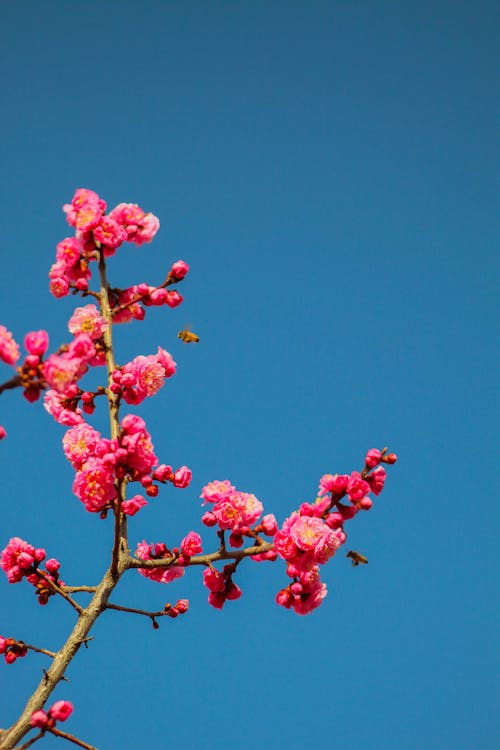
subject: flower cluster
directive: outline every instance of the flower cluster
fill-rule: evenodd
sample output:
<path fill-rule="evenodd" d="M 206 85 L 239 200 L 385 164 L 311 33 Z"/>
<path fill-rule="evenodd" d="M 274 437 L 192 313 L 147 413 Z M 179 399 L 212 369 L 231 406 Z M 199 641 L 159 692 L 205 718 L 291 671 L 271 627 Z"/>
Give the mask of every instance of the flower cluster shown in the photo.
<path fill-rule="evenodd" d="M 55 702 L 48 712 L 41 710 L 35 711 L 31 716 L 30 723 L 32 727 L 45 730 L 49 730 L 54 727 L 57 721 L 65 722 L 73 712 L 73 706 L 71 702 L 62 700 Z"/>
<path fill-rule="evenodd" d="M 118 483 L 125 480 L 129 482 L 136 481 L 140 482 L 149 497 L 158 496 L 158 486 L 154 482 L 170 482 L 177 487 L 187 487 L 191 479 L 191 472 L 185 465 L 173 473 L 171 466 L 159 465 L 151 439 L 144 420 L 135 415 L 128 415 L 123 418 L 119 437 L 115 439 L 102 438 L 99 432 L 85 422 L 73 426 L 66 433 L 63 439 L 64 453 L 76 471 L 72 492 L 83 502 L 87 511 L 100 513 L 103 519 L 118 499 Z M 140 494 L 122 503 L 122 511 L 127 515 L 133 516 L 148 503 Z"/>
<path fill-rule="evenodd" d="M 368 510 L 374 505 L 368 493 L 379 494 L 383 489 L 386 473 L 379 463 L 393 463 L 398 459 L 395 455 L 372 448 L 365 457 L 365 466 L 362 473 L 354 472 L 349 475 L 327 474 L 322 477 L 319 484 L 319 496 L 314 503 L 303 503 L 297 511 L 287 518 L 274 538 L 275 551 L 287 562 L 287 574 L 294 581 L 278 593 L 277 602 L 282 606 L 293 609 L 298 614 L 307 614 L 319 606 L 327 593 L 326 585 L 320 581 L 319 566 L 325 564 L 348 539 L 344 529 L 344 523 L 355 516 L 359 510 Z M 340 502 L 346 495 L 351 505 L 346 505 Z"/>
<path fill-rule="evenodd" d="M 144 212 L 140 207 L 134 204 L 120 204 L 106 215 L 106 202 L 93 191 L 81 188 L 76 191 L 71 203 L 63 206 L 69 225 L 75 228 L 75 236 L 63 240 L 57 245 L 56 260 L 49 272 L 51 293 L 56 297 L 63 297 L 73 290 L 81 292 L 88 289 L 91 272 L 89 263 L 98 258 L 98 250 L 102 248 L 105 257 L 113 255 L 118 247 L 126 241 L 141 245 L 152 240 L 159 228 L 159 220 L 153 214 Z"/>
<path fill-rule="evenodd" d="M 13 537 L 0 555 L 0 566 L 5 572 L 10 583 L 19 583 L 25 576 L 29 583 L 33 585 L 40 604 L 47 604 L 49 597 L 55 593 L 52 583 L 59 587 L 65 583 L 59 579 L 60 562 L 53 557 L 45 562 L 45 571 L 39 568 L 41 562 L 45 561 L 46 553 L 43 548 L 36 548 L 18 537 Z"/>
<path fill-rule="evenodd" d="M 229 544 L 233 547 L 237 548 L 241 547 L 244 541 L 243 536 L 255 537 L 255 530 L 250 528 L 260 517 L 263 511 L 263 504 L 252 494 L 239 491 L 227 480 L 216 480 L 203 487 L 201 495 L 205 503 L 213 503 L 211 510 L 205 512 L 202 518 L 204 525 L 211 527 L 218 524 L 219 530 L 230 530 Z M 272 537 L 277 529 L 274 516 L 269 515 L 259 529 Z"/>
<path fill-rule="evenodd" d="M 221 610 L 227 600 L 235 600 L 241 597 L 242 592 L 238 585 L 233 582 L 232 575 L 235 569 L 234 564 L 225 565 L 222 571 L 218 571 L 215 567 L 210 566 L 205 569 L 203 573 L 203 583 L 209 590 L 208 602 L 214 607 Z"/>
<path fill-rule="evenodd" d="M 25 337 L 24 342 L 27 354 L 22 364 L 16 368 L 17 372 L 16 383 L 23 387 L 25 398 L 31 402 L 38 400 L 41 391 L 45 386 L 42 359 L 49 345 L 49 337 L 45 330 L 28 332 Z M 20 357 L 19 347 L 12 335 L 4 326 L 0 326 L 0 359 L 10 366 L 15 366 Z M 5 432 L 1 437 L 5 437 Z"/>
<path fill-rule="evenodd" d="M 179 555 L 179 551 L 176 547 L 171 551 L 164 543 L 150 544 L 144 540 L 138 544 L 136 551 L 136 556 L 142 560 L 155 560 L 172 559 L 172 564 L 167 567 L 163 567 L 144 569 L 140 568 L 139 573 L 143 576 L 157 582 L 165 583 L 169 583 L 178 578 L 182 577 L 185 573 L 184 562 Z"/>
<path fill-rule="evenodd" d="M 0 636 L 0 654 L 3 654 L 6 664 L 11 664 L 15 662 L 17 658 L 21 658 L 27 655 L 28 649 L 24 643 L 12 638 L 5 638 Z"/>
<path fill-rule="evenodd" d="M 128 404 L 138 405 L 146 398 L 154 395 L 163 386 L 165 379 L 171 377 L 176 371 L 176 363 L 168 352 L 159 347 L 157 355 L 138 356 L 122 367 L 115 370 L 112 375 L 111 391 L 116 394 L 120 394 Z"/>

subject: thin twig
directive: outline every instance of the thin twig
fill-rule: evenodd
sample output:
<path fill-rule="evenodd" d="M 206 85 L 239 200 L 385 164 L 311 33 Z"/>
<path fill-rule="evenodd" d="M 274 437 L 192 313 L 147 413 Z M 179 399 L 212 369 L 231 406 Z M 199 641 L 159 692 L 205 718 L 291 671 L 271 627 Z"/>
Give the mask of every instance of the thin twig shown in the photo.
<path fill-rule="evenodd" d="M 153 619 L 154 618 L 163 616 L 167 615 L 171 608 L 170 606 L 159 611 L 155 612 L 151 612 L 136 608 L 125 607 L 120 605 L 116 605 L 109 602 L 106 606 L 107 609 L 111 609 L 124 612 L 131 613 L 139 614 Z"/>
<path fill-rule="evenodd" d="M 51 728 L 47 731 L 49 731 L 56 736 L 63 738 L 87 750 L 98 750 L 97 748 L 87 743 L 68 733 L 63 731 L 56 728 Z"/>
<path fill-rule="evenodd" d="M 56 653 L 46 649 L 38 647 L 28 644 L 23 641 L 18 641 L 18 643 L 30 650 L 39 653 L 49 656 L 54 659 L 56 655 Z"/>
<path fill-rule="evenodd" d="M 97 586 L 84 586 L 86 585 L 78 586 L 65 586 L 60 587 L 64 592 L 69 593 L 75 593 L 82 592 L 95 593 Z"/>
<path fill-rule="evenodd" d="M 26 750 L 37 741 L 44 735 L 44 731 L 42 729 L 39 734 L 32 738 L 28 741 L 20 746 L 16 747 L 15 750 Z"/>
<path fill-rule="evenodd" d="M 5 390 L 12 389 L 21 386 L 21 377 L 18 375 L 14 376 L 14 377 L 2 384 L 0 384 L 0 394 Z"/>
<path fill-rule="evenodd" d="M 60 594 L 80 615 L 83 611 L 83 608 L 75 601 L 56 583 L 47 575 L 41 570 L 37 569 L 36 572 L 43 580 L 45 580 L 54 591 L 54 592 Z"/>

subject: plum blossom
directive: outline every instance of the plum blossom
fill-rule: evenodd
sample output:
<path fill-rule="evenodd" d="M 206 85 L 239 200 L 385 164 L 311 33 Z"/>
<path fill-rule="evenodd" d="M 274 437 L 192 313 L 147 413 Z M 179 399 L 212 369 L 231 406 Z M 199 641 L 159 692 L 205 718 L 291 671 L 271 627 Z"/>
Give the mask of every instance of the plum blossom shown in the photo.
<path fill-rule="evenodd" d="M 145 213 L 140 207 L 135 204 L 131 204 L 121 203 L 113 209 L 108 215 L 110 218 L 122 227 L 125 233 L 127 241 L 140 245 L 151 241 L 159 229 L 160 223 L 157 217 L 150 213 Z"/>
<path fill-rule="evenodd" d="M 46 558 L 46 551 L 42 548 L 35 549 L 32 545 L 18 537 L 12 537 L 7 546 L 2 552 L 0 556 L 0 566 L 5 572 L 10 583 L 17 583 L 21 581 L 23 577 L 28 575 Z"/>
<path fill-rule="evenodd" d="M 202 552 L 202 541 L 200 535 L 193 531 L 190 531 L 182 541 L 180 546 L 182 551 L 183 555 L 188 556 L 199 554 Z"/>
<path fill-rule="evenodd" d="M 69 331 L 76 336 L 77 335 L 83 333 L 87 334 L 92 340 L 98 339 L 102 336 L 108 325 L 107 321 L 103 318 L 95 304 L 89 304 L 85 306 L 76 308 L 68 323 Z"/>
<path fill-rule="evenodd" d="M 114 474 L 113 469 L 106 465 L 106 463 L 100 459 L 95 457 L 87 460 L 77 473 L 73 485 L 73 492 L 84 504 L 87 511 L 92 512 L 100 512 L 110 506 L 111 502 L 116 499 L 116 490 L 114 482 Z"/>
<path fill-rule="evenodd" d="M 148 569 L 138 569 L 141 575 L 155 581 L 165 583 L 169 583 L 174 580 L 183 576 L 185 571 L 184 566 L 172 564 L 168 567 Z M 157 544 L 149 544 L 145 541 L 138 544 L 136 551 L 136 556 L 143 560 L 159 559 L 170 558 L 172 554 L 163 543 Z"/>
<path fill-rule="evenodd" d="M 63 394 L 51 389 L 47 390 L 44 396 L 44 407 L 49 414 L 59 423 L 67 426 L 76 425 L 84 422 L 81 409 L 77 405 L 77 401 L 74 397 L 76 394 L 76 386 L 73 385 Z"/>
<path fill-rule="evenodd" d="M 122 510 L 124 514 L 130 516 L 134 516 L 143 506 L 147 505 L 147 501 L 140 495 L 136 495 L 128 500 L 127 500 L 122 503 Z"/>
<path fill-rule="evenodd" d="M 44 355 L 48 348 L 49 342 L 49 338 L 48 333 L 44 330 L 37 331 L 34 331 L 27 333 L 24 339 L 24 345 L 29 354 L 38 357 L 40 357 Z"/>
<path fill-rule="evenodd" d="M 189 271 L 189 266 L 184 260 L 179 260 L 172 264 L 170 272 L 170 276 L 178 280 L 184 279 Z"/>
<path fill-rule="evenodd" d="M 62 700 L 59 700 L 53 704 L 53 705 L 49 710 L 49 716 L 56 721 L 66 721 L 73 712 L 73 706 L 71 702 Z"/>
<path fill-rule="evenodd" d="M 10 331 L 9 332 L 5 326 L 0 325 L 0 359 L 8 365 L 15 365 L 20 356 L 19 346 L 15 341 Z"/>
<path fill-rule="evenodd" d="M 147 397 L 154 395 L 163 385 L 165 379 L 170 377 L 176 372 L 176 363 L 168 352 L 159 347 L 157 355 L 139 355 L 121 368 L 114 371 L 112 377 L 113 381 L 112 390 L 116 393 L 121 393 L 125 401 L 130 404 L 139 404 Z"/>

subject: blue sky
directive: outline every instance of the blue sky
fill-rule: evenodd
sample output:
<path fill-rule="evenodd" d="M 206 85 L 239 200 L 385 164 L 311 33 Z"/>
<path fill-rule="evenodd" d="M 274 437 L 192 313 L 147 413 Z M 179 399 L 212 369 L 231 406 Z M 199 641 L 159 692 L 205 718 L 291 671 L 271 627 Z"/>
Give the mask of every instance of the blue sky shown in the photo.
<path fill-rule="evenodd" d="M 280 521 L 315 492 L 322 473 L 358 469 L 368 448 L 387 444 L 401 456 L 373 510 L 350 524 L 348 546 L 366 553 L 370 565 L 354 569 L 341 554 L 322 571 L 330 594 L 317 612 L 302 619 L 274 605 L 274 594 L 285 582 L 284 564 L 241 566 L 238 581 L 245 594 L 221 613 L 209 608 L 197 569 L 167 588 L 132 575 L 116 591 L 115 602 L 154 609 L 185 595 L 192 602 L 189 614 L 154 630 L 141 618 L 109 613 L 98 622 L 91 647 L 78 656 L 56 696 L 74 701 L 75 712 L 66 728 L 101 749 L 174 745 L 193 748 L 310 747 L 391 750 L 494 748 L 497 663 L 495 653 L 496 482 L 495 295 L 499 282 L 493 202 L 498 163 L 495 139 L 495 6 L 493 2 L 243 2 L 49 3 L 26 1 L 2 9 L 2 202 L 5 228 L 1 252 L 0 319 L 20 341 L 26 331 L 46 327 L 55 346 L 68 338 L 66 325 L 76 301 L 49 297 L 46 278 L 58 241 L 69 234 L 61 209 L 78 186 L 97 190 L 110 204 L 134 201 L 159 216 L 163 226 L 152 246 L 121 248 L 109 271 L 116 284 L 161 281 L 173 260 L 183 258 L 191 264 L 181 308 L 150 310 L 144 323 L 120 328 L 116 343 L 120 362 L 163 345 L 178 361 L 178 372 L 156 399 L 140 407 L 162 461 L 193 468 L 193 483 L 187 491 L 167 489 L 132 522 L 131 538 L 177 543 L 190 528 L 200 530 L 199 490 L 209 479 L 228 478 L 242 490 L 253 491 Z M 85 512 L 71 492 L 72 471 L 61 451 L 62 428 L 15 392 L 0 399 L 0 420 L 10 434 L 2 444 L 2 544 L 19 535 L 61 559 L 67 583 L 96 583 L 108 558 L 110 525 Z M 1 633 L 57 649 L 74 619 L 58 601 L 40 609 L 26 586 L 2 583 Z M 34 656 L 0 670 L 1 727 L 11 723 L 40 677 L 44 659 Z M 198 347 L 182 346 L 175 334 L 188 323 L 202 338 Z M 96 413 L 95 425 L 105 427 L 106 415 Z M 216 542 L 204 531 L 206 549 Z"/>

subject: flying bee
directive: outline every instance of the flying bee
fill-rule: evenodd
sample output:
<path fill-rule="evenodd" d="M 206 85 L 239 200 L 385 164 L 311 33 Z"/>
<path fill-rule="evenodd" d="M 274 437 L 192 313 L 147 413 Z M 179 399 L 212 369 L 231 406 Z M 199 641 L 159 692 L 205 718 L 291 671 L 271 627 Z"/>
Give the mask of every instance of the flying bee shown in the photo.
<path fill-rule="evenodd" d="M 360 563 L 364 564 L 368 564 L 368 560 L 366 557 L 359 553 L 351 550 L 347 553 L 346 557 L 350 558 L 352 561 L 352 565 L 357 567 Z"/>
<path fill-rule="evenodd" d="M 196 343 L 200 340 L 197 335 L 186 328 L 178 333 L 178 338 L 182 340 L 185 343 Z"/>

